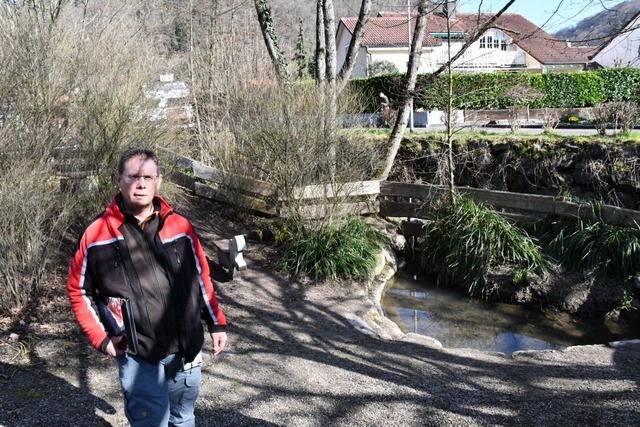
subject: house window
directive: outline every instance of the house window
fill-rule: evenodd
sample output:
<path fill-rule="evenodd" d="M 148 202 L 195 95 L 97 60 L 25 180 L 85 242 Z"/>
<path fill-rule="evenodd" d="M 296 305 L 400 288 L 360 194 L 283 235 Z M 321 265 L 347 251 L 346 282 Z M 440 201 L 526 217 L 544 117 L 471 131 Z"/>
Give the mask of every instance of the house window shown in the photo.
<path fill-rule="evenodd" d="M 479 49 L 492 49 L 506 51 L 508 45 L 507 40 L 499 36 L 497 37 L 490 35 L 480 37 L 479 42 Z"/>

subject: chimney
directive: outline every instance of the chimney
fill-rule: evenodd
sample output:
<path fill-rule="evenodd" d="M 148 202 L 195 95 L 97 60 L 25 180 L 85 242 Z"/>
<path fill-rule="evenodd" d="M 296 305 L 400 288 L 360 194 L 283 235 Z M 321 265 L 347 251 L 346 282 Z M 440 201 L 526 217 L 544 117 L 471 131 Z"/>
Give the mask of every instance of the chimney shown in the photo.
<path fill-rule="evenodd" d="M 456 0 L 441 0 L 440 11 L 443 16 L 448 18 L 452 20 L 456 18 L 456 8 L 457 4 Z"/>

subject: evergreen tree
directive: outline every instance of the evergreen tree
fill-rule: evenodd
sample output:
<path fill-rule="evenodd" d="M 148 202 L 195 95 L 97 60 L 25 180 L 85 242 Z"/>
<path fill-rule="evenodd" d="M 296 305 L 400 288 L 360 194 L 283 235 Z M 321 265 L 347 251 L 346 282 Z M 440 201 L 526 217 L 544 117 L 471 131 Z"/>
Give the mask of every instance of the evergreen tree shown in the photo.
<path fill-rule="evenodd" d="M 303 22 L 301 18 L 299 21 L 299 30 L 298 37 L 295 49 L 294 60 L 297 65 L 297 78 L 301 80 L 305 79 L 309 77 L 309 61 L 304 39 L 304 35 Z"/>

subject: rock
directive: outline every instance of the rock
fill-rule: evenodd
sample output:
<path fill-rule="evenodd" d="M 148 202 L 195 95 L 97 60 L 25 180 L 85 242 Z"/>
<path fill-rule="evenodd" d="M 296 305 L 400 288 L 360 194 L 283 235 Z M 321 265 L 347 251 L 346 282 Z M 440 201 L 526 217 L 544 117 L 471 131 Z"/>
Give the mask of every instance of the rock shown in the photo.
<path fill-rule="evenodd" d="M 360 317 L 353 313 L 348 313 L 344 315 L 351 325 L 352 325 L 358 330 L 366 334 L 373 336 L 378 336 L 377 332 L 372 328 L 363 320 Z"/>
<path fill-rule="evenodd" d="M 437 349 L 442 349 L 443 347 L 441 343 L 437 340 L 433 338 L 426 336 L 414 333 L 408 333 L 400 340 L 403 342 L 413 343 L 425 346 L 430 348 Z"/>
<path fill-rule="evenodd" d="M 629 350 L 633 350 L 640 351 L 640 339 L 634 339 L 632 340 L 616 341 L 608 343 L 608 346 L 614 348 L 623 348 Z"/>

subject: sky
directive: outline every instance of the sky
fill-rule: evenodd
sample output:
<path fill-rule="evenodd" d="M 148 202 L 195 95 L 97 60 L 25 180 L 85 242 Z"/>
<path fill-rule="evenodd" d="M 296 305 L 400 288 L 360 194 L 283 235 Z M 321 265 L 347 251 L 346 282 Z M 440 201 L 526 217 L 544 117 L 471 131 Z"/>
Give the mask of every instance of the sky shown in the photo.
<path fill-rule="evenodd" d="M 623 2 L 625 0 L 516 0 L 506 12 L 520 14 L 549 33 L 553 33 L 561 29 L 572 26 L 583 19 L 587 18 Z M 508 0 L 458 0 L 458 11 L 464 13 L 477 13 L 480 6 L 481 12 L 497 12 L 506 4 Z"/>

